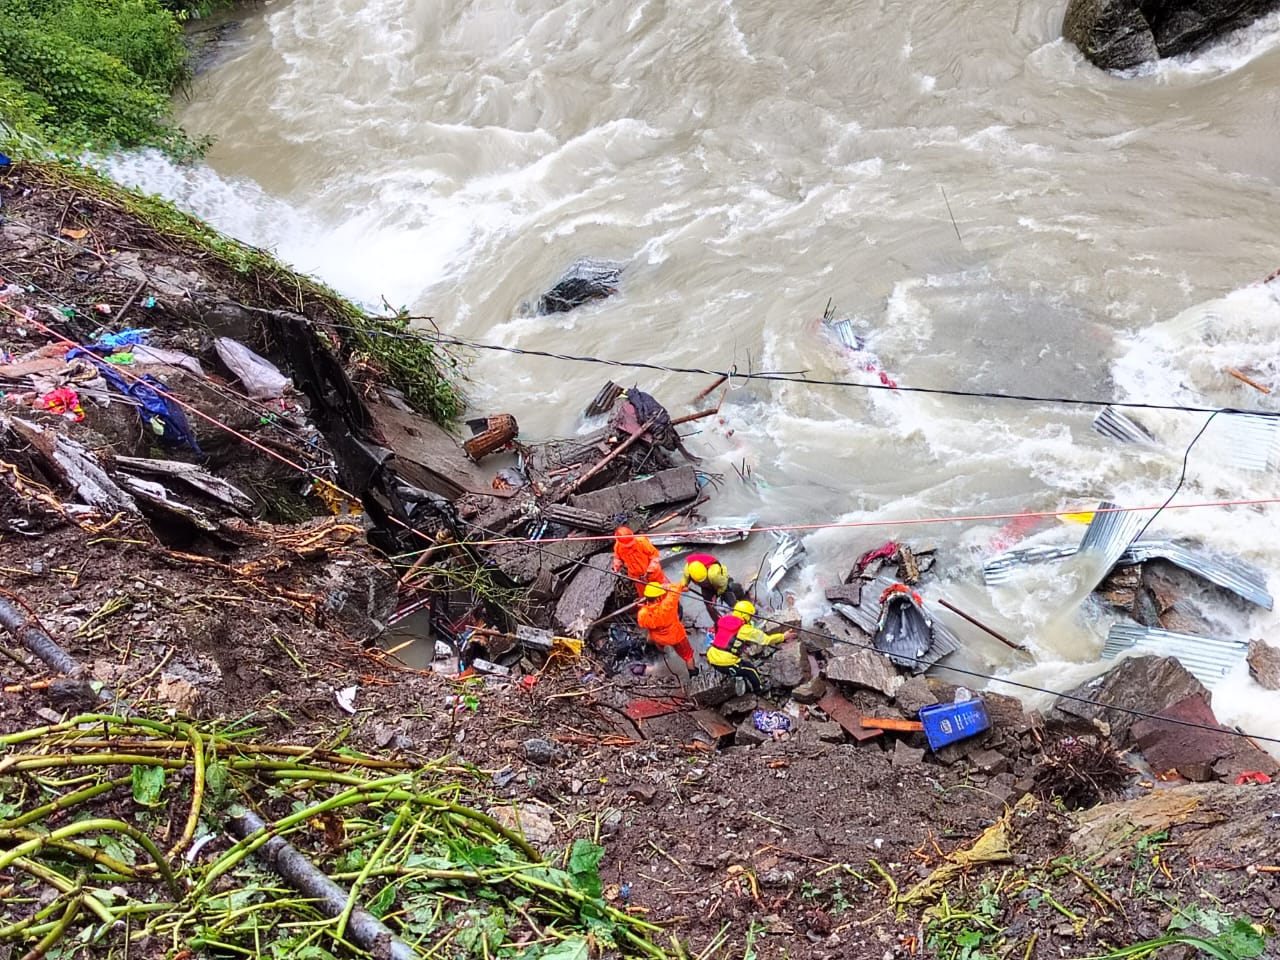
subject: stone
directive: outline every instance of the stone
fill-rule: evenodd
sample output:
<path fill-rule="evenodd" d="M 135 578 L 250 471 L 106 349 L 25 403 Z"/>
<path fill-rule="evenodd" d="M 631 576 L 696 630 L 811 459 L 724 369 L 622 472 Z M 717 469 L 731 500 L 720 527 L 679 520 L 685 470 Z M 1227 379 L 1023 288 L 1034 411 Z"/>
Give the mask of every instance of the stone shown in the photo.
<path fill-rule="evenodd" d="M 823 742 L 836 743 L 842 743 L 845 739 L 845 732 L 838 722 L 830 721 L 823 721 L 809 725 L 818 739 Z"/>
<path fill-rule="evenodd" d="M 1080 49 L 1087 59 L 1102 69 L 1124 70 L 1154 59 L 1190 52 L 1240 27 L 1245 26 L 1278 7 L 1277 0 L 1071 0 L 1064 16 L 1063 35 Z"/>
<path fill-rule="evenodd" d="M 1095 702 L 1084 702 L 1063 697 L 1057 700 L 1052 709 L 1059 718 L 1106 722 L 1112 740 L 1119 746 L 1130 746 L 1130 730 L 1136 719 L 1133 714 L 1106 708 L 1111 704 L 1150 714 L 1157 714 L 1171 705 L 1190 696 L 1198 696 L 1207 703 L 1209 698 L 1208 690 L 1175 659 L 1166 657 L 1143 656 L 1124 658 L 1108 672 L 1068 691 L 1069 696 Z"/>
<path fill-rule="evenodd" d="M 537 304 L 537 314 L 542 315 L 570 311 L 586 303 L 604 299 L 616 294 L 625 264 L 621 262 L 586 257 L 577 259 L 551 288 L 540 297 Z"/>
<path fill-rule="evenodd" d="M 1181 722 L 1175 723 L 1163 722 L 1159 719 L 1140 719 L 1132 725 L 1131 735 L 1146 760 L 1158 775 L 1173 770 L 1186 779 L 1199 782 L 1212 780 L 1219 775 L 1215 768 L 1220 765 L 1225 772 L 1253 770 L 1274 774 L 1278 765 L 1275 759 L 1219 725 L 1205 697 L 1192 695 L 1176 702 L 1160 712 L 1158 716 Z"/>
<path fill-rule="evenodd" d="M 829 661 L 826 666 L 826 679 L 876 691 L 892 698 L 904 681 L 888 658 L 875 650 L 861 649 Z"/>
<path fill-rule="evenodd" d="M 555 830 L 548 810 L 533 803 L 494 806 L 488 812 L 493 818 L 505 827 L 523 835 L 528 842 L 536 846 L 547 844 L 554 838 Z"/>
<path fill-rule="evenodd" d="M 646 508 L 696 498 L 699 489 L 696 469 L 689 464 L 660 471 L 644 479 L 614 485 L 598 491 L 574 495 L 568 500 L 572 506 L 608 515 L 633 515 Z"/>
<path fill-rule="evenodd" d="M 541 738 L 531 738 L 524 741 L 522 748 L 525 757 L 529 762 L 540 765 L 545 765 L 552 762 L 556 754 L 556 747 L 552 742 Z"/>
<path fill-rule="evenodd" d="M 48 689 L 49 700 L 54 709 L 60 712 L 80 712 L 91 711 L 101 705 L 98 695 L 88 680 L 78 678 L 62 677 L 52 681 Z"/>
<path fill-rule="evenodd" d="M 756 663 L 766 686 L 790 690 L 809 680 L 811 672 L 808 656 L 800 641 L 796 639 L 783 642 L 770 657 L 759 659 Z"/>
<path fill-rule="evenodd" d="M 658 788 L 652 784 L 635 784 L 628 788 L 628 796 L 632 799 L 636 800 L 644 804 L 651 804 L 657 796 Z"/>
<path fill-rule="evenodd" d="M 816 676 L 792 689 L 792 696 L 799 704 L 815 704 L 825 696 L 829 689 L 827 682 L 820 676 Z"/>
<path fill-rule="evenodd" d="M 760 698 L 753 694 L 746 694 L 741 696 L 735 696 L 719 705 L 721 713 L 727 716 L 741 715 L 750 713 L 757 709 L 774 709 L 771 705 L 764 703 Z"/>
<path fill-rule="evenodd" d="M 754 746 L 765 743 L 771 739 L 769 735 L 759 730 L 755 725 L 752 717 L 748 716 L 736 727 L 735 740 L 736 745 Z"/>
<path fill-rule="evenodd" d="M 553 622 L 556 627 L 573 636 L 584 637 L 592 622 L 601 617 L 604 607 L 615 588 L 617 581 L 611 569 L 613 557 L 611 551 L 593 556 L 574 572 L 554 611 Z"/>
<path fill-rule="evenodd" d="M 925 749 L 912 747 L 902 740 L 897 740 L 891 758 L 891 762 L 894 768 L 917 766 L 922 763 L 925 753 Z"/>
<path fill-rule="evenodd" d="M 1008 757 L 996 751 L 988 749 L 979 749 L 970 753 L 968 759 L 976 770 L 987 775 L 991 775 L 1008 773 L 1011 769 L 1011 763 Z"/>
<path fill-rule="evenodd" d="M 825 595 L 828 602 L 838 602 L 856 606 L 860 606 L 863 584 L 861 580 L 854 581 L 827 588 Z"/>
<path fill-rule="evenodd" d="M 621 828 L 623 823 L 623 816 L 621 811 L 617 809 L 612 808 L 605 811 L 600 818 L 600 832 L 602 837 L 611 837 L 617 834 Z"/>
<path fill-rule="evenodd" d="M 687 687 L 690 699 L 699 707 L 716 707 L 734 699 L 737 695 L 737 687 L 733 678 L 711 667 L 704 667 L 696 677 L 692 678 Z"/>
<path fill-rule="evenodd" d="M 179 713 L 194 716 L 202 697 L 201 690 L 189 681 L 168 673 L 162 673 L 155 691 L 156 700 L 174 709 Z"/>
<path fill-rule="evenodd" d="M 1272 646 L 1260 639 L 1252 639 L 1249 644 L 1247 658 L 1250 674 L 1259 685 L 1268 690 L 1280 690 L 1280 648 Z"/>
<path fill-rule="evenodd" d="M 927 679 L 922 675 L 912 675 L 906 679 L 894 694 L 894 702 L 907 717 L 918 718 L 920 709 L 937 703 L 938 699 L 930 689 Z"/>

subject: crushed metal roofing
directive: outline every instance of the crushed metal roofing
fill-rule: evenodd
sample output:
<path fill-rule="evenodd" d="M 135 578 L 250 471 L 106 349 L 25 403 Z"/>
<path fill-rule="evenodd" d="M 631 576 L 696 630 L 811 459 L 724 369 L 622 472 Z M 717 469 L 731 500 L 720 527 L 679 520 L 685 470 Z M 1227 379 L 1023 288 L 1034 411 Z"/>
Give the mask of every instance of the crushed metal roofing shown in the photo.
<path fill-rule="evenodd" d="M 924 653 L 900 659 L 877 643 L 876 648 L 881 652 L 889 654 L 894 661 L 916 673 L 921 673 L 934 663 L 960 648 L 960 639 L 930 611 L 927 603 L 923 603 L 922 607 L 931 624 L 932 643 Z M 876 638 L 881 604 L 872 600 L 855 605 L 841 602 L 833 603 L 833 609 L 872 638 Z M 882 575 L 864 586 L 863 597 L 873 597 L 877 600 L 886 588 L 899 581 Z"/>
<path fill-rule="evenodd" d="M 1139 563 L 1155 558 L 1163 559 L 1183 569 L 1268 610 L 1273 608 L 1274 600 L 1267 588 L 1268 579 L 1265 571 L 1238 558 L 1216 552 L 1189 541 L 1142 539 L 1133 542 L 1121 553 L 1113 566 Z M 1009 551 L 992 558 L 984 566 L 984 580 L 989 585 L 998 585 L 1009 581 L 1016 567 L 1064 558 L 1078 552 L 1075 547 L 1031 547 Z"/>
<path fill-rule="evenodd" d="M 1267 589 L 1267 575 L 1263 570 L 1238 558 L 1216 553 L 1196 544 L 1186 541 L 1141 539 L 1132 543 L 1120 558 L 1120 563 L 1136 563 L 1155 558 L 1164 559 L 1185 570 L 1234 593 L 1248 601 L 1269 610 L 1273 608 L 1273 598 Z"/>
<path fill-rule="evenodd" d="M 672 533 L 657 533 L 647 534 L 650 541 L 655 547 L 671 546 L 681 544 L 725 544 L 746 539 L 750 534 L 758 518 L 754 515 L 749 517 L 728 518 L 723 521 L 694 529 Z"/>
<path fill-rule="evenodd" d="M 788 531 L 774 533 L 777 544 L 767 557 L 766 585 L 769 591 L 775 590 L 790 569 L 796 565 L 805 551 L 805 547 L 796 535 Z"/>
<path fill-rule="evenodd" d="M 989 586 L 1007 582 L 1012 576 L 1014 569 L 1019 566 L 1066 558 L 1078 554 L 1083 554 L 1095 561 L 1092 573 L 1097 579 L 1087 587 L 1092 590 L 1116 564 L 1127 547 L 1155 511 L 1117 510 L 1115 504 L 1102 501 L 1078 546 L 1044 546 L 1020 548 L 999 554 L 989 559 L 983 566 L 984 580 Z"/>
<path fill-rule="evenodd" d="M 1280 472 L 1280 417 L 1251 414 L 1218 413 L 1209 424 L 1199 448 L 1200 454 L 1216 464 L 1254 472 Z M 1092 426 L 1096 432 L 1123 443 L 1149 445 L 1157 444 L 1159 439 L 1137 421 L 1113 407 L 1104 407 L 1094 420 Z"/>
<path fill-rule="evenodd" d="M 1092 426 L 1096 432 L 1124 443 L 1145 444 L 1154 444 L 1157 440 L 1149 431 L 1123 413 L 1113 407 L 1107 406 L 1102 409 L 1093 421 Z"/>
<path fill-rule="evenodd" d="M 1101 654 L 1102 659 L 1113 659 L 1129 653 L 1148 653 L 1176 658 L 1206 687 L 1211 688 L 1247 657 L 1248 641 L 1189 634 L 1148 627 L 1133 623 L 1118 623 L 1112 626 Z"/>

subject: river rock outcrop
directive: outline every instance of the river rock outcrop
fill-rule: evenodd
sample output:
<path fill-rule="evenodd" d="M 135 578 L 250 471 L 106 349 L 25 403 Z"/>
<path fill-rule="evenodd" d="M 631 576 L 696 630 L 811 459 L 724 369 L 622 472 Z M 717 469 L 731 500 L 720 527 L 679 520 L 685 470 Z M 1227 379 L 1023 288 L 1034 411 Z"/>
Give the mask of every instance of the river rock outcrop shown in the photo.
<path fill-rule="evenodd" d="M 1064 17 L 1063 34 L 1096 66 L 1109 70 L 1127 69 L 1148 61 L 1189 52 L 1255 20 L 1280 6 L 1280 0 L 1071 0 Z"/>

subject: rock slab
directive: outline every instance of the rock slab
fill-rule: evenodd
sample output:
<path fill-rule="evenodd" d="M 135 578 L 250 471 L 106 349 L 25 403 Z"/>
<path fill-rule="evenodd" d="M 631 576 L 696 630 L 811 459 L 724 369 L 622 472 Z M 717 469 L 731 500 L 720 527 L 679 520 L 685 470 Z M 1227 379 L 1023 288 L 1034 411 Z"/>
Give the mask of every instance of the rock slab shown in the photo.
<path fill-rule="evenodd" d="M 826 668 L 826 676 L 828 680 L 836 681 L 875 691 L 892 698 L 905 681 L 888 658 L 875 650 L 860 649 L 829 661 Z"/>
<path fill-rule="evenodd" d="M 1280 690 L 1280 649 L 1258 639 L 1252 639 L 1249 645 L 1247 658 L 1250 674 L 1259 685 L 1268 690 Z"/>

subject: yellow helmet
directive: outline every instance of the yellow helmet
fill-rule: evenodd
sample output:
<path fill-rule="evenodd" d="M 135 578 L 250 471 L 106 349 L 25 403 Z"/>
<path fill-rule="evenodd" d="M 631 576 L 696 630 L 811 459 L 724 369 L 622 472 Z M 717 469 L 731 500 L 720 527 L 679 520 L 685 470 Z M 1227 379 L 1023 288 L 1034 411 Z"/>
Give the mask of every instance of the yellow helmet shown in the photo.
<path fill-rule="evenodd" d="M 649 582 L 644 589 L 644 596 L 647 598 L 655 598 L 663 596 L 667 591 L 665 587 L 661 584 L 656 582 Z"/>
<path fill-rule="evenodd" d="M 754 604 L 747 600 L 742 600 L 737 602 L 733 608 L 733 614 L 744 620 L 749 620 L 751 616 L 755 614 L 756 610 Z"/>
<path fill-rule="evenodd" d="M 687 566 L 686 571 L 691 579 L 696 582 L 701 583 L 707 579 L 708 573 L 707 567 L 700 561 L 695 560 L 690 562 Z"/>

